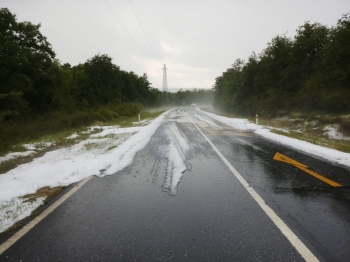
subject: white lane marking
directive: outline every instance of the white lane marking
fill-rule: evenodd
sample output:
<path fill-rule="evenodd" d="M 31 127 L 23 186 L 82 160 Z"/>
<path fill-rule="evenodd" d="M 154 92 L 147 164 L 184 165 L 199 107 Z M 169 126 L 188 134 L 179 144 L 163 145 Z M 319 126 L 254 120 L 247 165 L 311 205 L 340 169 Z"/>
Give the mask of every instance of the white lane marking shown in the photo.
<path fill-rule="evenodd" d="M 216 147 L 199 128 L 192 119 L 189 115 L 188 116 L 197 129 L 203 136 L 226 165 L 239 181 L 248 192 L 273 222 L 294 247 L 297 251 L 306 261 L 310 261 L 314 262 L 319 261 L 316 257 L 304 244 L 292 231 L 283 221 L 265 202 L 255 190 L 251 187 L 249 185 L 243 177 L 239 173 L 230 163 Z"/>
<path fill-rule="evenodd" d="M 93 177 L 91 176 L 86 178 L 79 183 L 73 188 L 54 203 L 34 219 L 29 223 L 26 225 L 16 233 L 0 246 L 0 255 L 4 252 L 23 236 L 42 220 L 52 212 L 67 199 L 72 195 L 86 183 Z"/>

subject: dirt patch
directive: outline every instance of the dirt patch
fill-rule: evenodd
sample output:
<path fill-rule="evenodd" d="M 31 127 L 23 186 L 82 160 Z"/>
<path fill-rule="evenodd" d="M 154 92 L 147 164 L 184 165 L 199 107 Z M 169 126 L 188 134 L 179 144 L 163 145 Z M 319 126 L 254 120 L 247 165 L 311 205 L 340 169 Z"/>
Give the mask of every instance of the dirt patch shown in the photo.
<path fill-rule="evenodd" d="M 23 202 L 25 202 L 35 201 L 36 198 L 42 197 L 46 197 L 45 203 L 46 202 L 54 196 L 60 193 L 63 189 L 63 188 L 59 186 L 60 187 L 51 187 L 53 188 L 48 187 L 44 187 L 36 191 L 38 192 L 35 193 L 26 195 L 20 198 L 27 199 Z"/>
<path fill-rule="evenodd" d="M 38 189 L 36 193 L 26 195 L 21 197 L 21 198 L 25 200 L 22 202 L 33 202 L 37 200 L 37 198 L 45 197 L 44 203 L 44 205 L 55 196 L 59 194 L 64 188 L 62 187 L 51 187 L 53 188 L 47 187 L 42 187 L 44 188 Z M 27 217 L 19 221 L 14 224 L 9 228 L 0 234 L 1 235 L 3 235 L 9 232 L 14 231 L 20 228 L 28 222 L 25 221 L 29 218 Z M 28 217 L 35 217 L 41 213 L 43 211 L 40 211 L 42 207 L 42 205 L 37 208 L 37 209 L 33 210 L 30 216 Z"/>
<path fill-rule="evenodd" d="M 22 221 L 18 221 L 9 228 L 3 232 L 1 233 L 0 234 L 3 235 L 7 233 L 15 230 L 23 226 L 23 222 Z"/>

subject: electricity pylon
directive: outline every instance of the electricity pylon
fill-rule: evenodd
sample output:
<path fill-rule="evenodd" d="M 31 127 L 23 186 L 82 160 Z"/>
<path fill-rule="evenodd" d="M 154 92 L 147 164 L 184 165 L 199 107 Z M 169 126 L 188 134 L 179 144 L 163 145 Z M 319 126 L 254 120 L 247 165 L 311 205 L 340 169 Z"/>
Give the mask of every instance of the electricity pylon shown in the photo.
<path fill-rule="evenodd" d="M 163 90 L 162 88 L 163 94 L 163 102 L 166 106 L 168 104 L 168 100 L 167 93 L 168 92 L 167 79 L 166 69 L 167 69 L 165 64 L 164 63 L 163 72 Z"/>

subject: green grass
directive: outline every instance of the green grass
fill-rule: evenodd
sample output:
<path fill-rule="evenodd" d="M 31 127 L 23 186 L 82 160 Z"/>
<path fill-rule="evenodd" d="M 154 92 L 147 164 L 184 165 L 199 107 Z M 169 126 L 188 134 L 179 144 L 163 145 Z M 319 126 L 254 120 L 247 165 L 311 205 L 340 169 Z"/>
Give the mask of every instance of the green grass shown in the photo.
<path fill-rule="evenodd" d="M 14 145 L 12 148 L 12 151 L 15 152 L 23 152 L 27 151 L 27 147 L 26 149 L 23 145 L 16 144 L 18 145 Z"/>
<path fill-rule="evenodd" d="M 52 119 L 44 119 L 43 117 L 41 122 L 25 123 L 23 125 L 17 124 L 6 130 L 0 130 L 0 154 L 4 155 L 10 152 L 19 152 L 28 151 L 22 144 L 32 144 L 36 145 L 37 153 L 13 159 L 6 161 L 0 164 L 0 174 L 5 173 L 19 165 L 30 162 L 35 158 L 41 156 L 47 152 L 60 147 L 70 146 L 88 138 L 94 133 L 100 132 L 102 130 L 97 130 L 86 133 L 82 133 L 83 131 L 87 131 L 89 126 L 118 125 L 122 127 L 126 127 L 133 126 L 132 122 L 138 122 L 138 113 L 134 116 L 118 116 L 116 119 L 110 118 L 110 120 L 95 119 L 89 124 L 76 127 L 77 126 L 56 125 L 55 130 L 45 125 L 52 123 Z M 141 111 L 141 119 L 153 119 L 160 115 L 163 111 L 150 112 L 146 111 Z M 92 150 L 99 149 L 97 145 L 90 143 L 85 146 L 85 150 Z M 112 143 L 109 145 L 108 143 L 103 145 L 108 151 L 113 149 L 117 146 Z M 101 138 L 116 138 L 120 136 L 111 134 Z M 75 139 L 65 139 L 75 133 L 79 135 Z M 27 132 L 27 125 L 31 125 L 33 131 Z M 53 144 L 50 147 L 46 146 L 47 141 Z M 71 117 L 75 118 L 74 113 Z M 67 118 L 66 114 L 63 118 Z M 58 118 L 55 119 L 60 122 Z"/>
<path fill-rule="evenodd" d="M 126 117 L 124 116 L 114 119 L 113 120 L 104 122 L 103 124 L 108 125 L 118 125 L 122 127 L 128 127 L 133 126 L 133 123 L 138 122 L 138 114 L 134 115 L 136 116 Z M 157 117 L 165 111 L 158 111 L 152 112 L 146 111 L 142 111 L 140 114 L 141 121 L 145 119 L 153 119 Z"/>
<path fill-rule="evenodd" d="M 292 132 L 287 133 L 279 131 L 280 130 L 273 130 L 272 132 L 283 135 L 289 137 L 294 138 L 312 143 L 313 144 L 322 146 L 338 150 L 343 152 L 350 153 L 350 141 L 339 140 L 326 138 L 322 136 L 319 136 L 313 135 L 307 132 L 306 133 Z"/>
<path fill-rule="evenodd" d="M 89 151 L 100 147 L 101 145 L 98 143 L 90 142 L 86 144 L 85 143 L 84 147 L 86 151 Z"/>
<path fill-rule="evenodd" d="M 46 148 L 46 142 L 53 142 L 56 147 L 72 144 L 77 141 L 86 139 L 91 134 L 81 134 L 82 131 L 86 131 L 88 126 L 99 125 L 119 125 L 122 127 L 132 126 L 132 122 L 137 122 L 139 112 L 141 115 L 141 119 L 150 118 L 154 118 L 160 115 L 163 111 L 150 112 L 142 111 L 142 106 L 138 104 L 124 104 L 118 105 L 108 106 L 70 113 L 64 112 L 53 112 L 49 113 L 44 116 L 40 116 L 34 117 L 30 120 L 12 123 L 0 123 L 0 156 L 4 155 L 10 152 L 22 152 L 27 150 L 22 145 L 26 143 L 35 143 L 36 147 Z M 73 133 L 79 134 L 79 137 L 72 139 L 65 139 Z"/>
<path fill-rule="evenodd" d="M 111 146 L 106 150 L 109 151 L 117 147 L 118 146 Z"/>
<path fill-rule="evenodd" d="M 333 139 L 324 134 L 325 133 L 324 128 L 327 126 L 332 126 L 337 125 L 340 132 L 346 136 L 350 136 L 350 117 L 347 115 L 324 115 L 308 113 L 293 112 L 288 115 L 281 116 L 273 118 L 269 117 L 259 117 L 259 125 L 263 125 L 273 127 L 289 130 L 289 133 L 278 130 L 272 130 L 272 132 L 312 143 L 318 145 L 338 150 L 343 152 L 350 153 L 350 141 L 344 140 Z M 250 118 L 249 121 L 255 122 L 255 118 Z"/>
<path fill-rule="evenodd" d="M 350 153 L 350 141 L 333 139 L 329 138 L 325 133 L 324 128 L 329 125 L 333 126 L 337 124 L 339 132 L 346 136 L 350 136 L 350 115 L 340 115 L 322 114 L 318 112 L 298 112 L 278 112 L 274 115 L 259 115 L 259 125 L 273 127 L 287 130 L 288 132 L 281 130 L 273 129 L 272 132 L 312 143 L 318 145 L 338 150 L 343 152 Z M 216 112 L 211 108 L 211 112 L 224 116 L 234 118 L 243 118 L 236 115 L 224 113 L 225 112 Z M 256 122 L 255 116 L 251 116 L 247 118 L 252 124 Z M 203 110 L 210 111 L 205 109 Z"/>

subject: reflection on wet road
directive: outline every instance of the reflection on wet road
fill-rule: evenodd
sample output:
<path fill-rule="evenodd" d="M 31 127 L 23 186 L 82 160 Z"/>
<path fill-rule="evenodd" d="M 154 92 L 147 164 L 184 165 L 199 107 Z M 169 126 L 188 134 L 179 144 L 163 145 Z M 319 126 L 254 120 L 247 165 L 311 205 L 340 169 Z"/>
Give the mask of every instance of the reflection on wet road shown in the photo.
<path fill-rule="evenodd" d="M 239 131 L 218 122 L 191 108 L 172 110 L 147 146 L 137 154 L 132 165 L 113 175 L 102 178 L 93 178 L 33 229 L 0 256 L 0 261 L 31 261 L 35 260 L 48 261 L 254 261 L 305 261 L 303 257 L 248 192 L 198 130 L 196 125 L 229 163 L 285 224 L 316 258 L 305 258 L 311 261 L 349 261 L 350 253 L 348 246 L 350 242 L 350 170 L 345 168 L 266 140 L 250 132 Z M 306 166 L 314 172 L 343 186 L 335 187 L 306 172 L 295 165 L 272 159 L 277 152 Z"/>
<path fill-rule="evenodd" d="M 350 173 L 349 169 L 297 151 L 279 144 L 272 143 L 257 136 L 240 134 L 234 131 L 230 132 L 225 131 L 220 134 L 211 134 L 211 131 L 206 131 L 208 135 L 221 151 L 244 177 L 251 186 L 262 196 L 265 201 L 287 224 L 293 231 L 313 252 L 320 260 L 331 261 L 349 261 L 350 253 L 348 246 L 350 242 Z M 335 188 L 321 180 L 309 175 L 295 166 L 272 160 L 278 151 L 300 162 L 317 173 L 341 184 L 342 188 Z"/>

